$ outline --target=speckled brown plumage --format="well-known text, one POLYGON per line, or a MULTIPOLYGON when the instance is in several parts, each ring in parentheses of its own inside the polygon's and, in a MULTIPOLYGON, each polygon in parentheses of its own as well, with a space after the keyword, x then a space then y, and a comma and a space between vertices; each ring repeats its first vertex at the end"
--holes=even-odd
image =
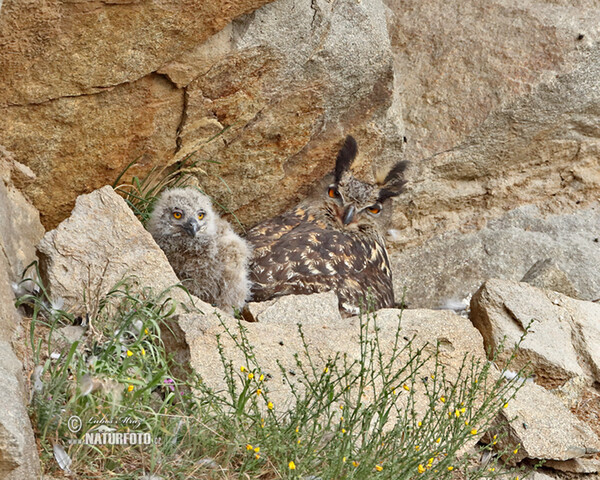
POLYGON ((292 210, 256 226, 249 231, 247 239, 253 246, 254 254, 250 265, 253 301, 261 301, 287 294, 307 294, 334 290, 338 296, 340 308, 347 313, 356 314, 368 295, 375 308, 391 307, 395 305, 392 283, 392 274, 383 236, 382 211, 389 207, 388 199, 399 194, 405 182, 402 177, 405 165, 401 163, 394 167, 380 186, 359 181, 348 171, 357 151, 356 143, 352 137, 348 137, 337 157, 333 181, 317 198, 307 199, 292 210))

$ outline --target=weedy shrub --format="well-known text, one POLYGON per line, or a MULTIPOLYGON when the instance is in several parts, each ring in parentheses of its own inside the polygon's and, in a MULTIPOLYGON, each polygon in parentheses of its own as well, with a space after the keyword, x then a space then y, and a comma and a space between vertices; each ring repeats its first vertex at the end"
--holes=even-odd
POLYGON ((508 472, 499 462, 499 456, 510 456, 517 446, 490 455, 497 439, 491 431, 487 445, 477 441, 482 433, 491 428, 499 410, 514 396, 520 384, 493 373, 492 363, 465 357, 457 375, 447 375, 437 348, 425 349, 403 340, 400 318, 392 351, 383 353, 376 315, 363 314, 360 338, 360 360, 352 361, 340 354, 328 359, 324 368, 305 340, 300 324, 297 330, 303 341, 303 351, 296 354, 295 379, 302 378, 302 389, 289 378, 290 372, 280 367, 295 402, 288 408, 271 403, 269 392, 269 376, 258 363, 243 322, 234 325, 222 320, 223 332, 218 340, 221 361, 225 369, 224 390, 210 390, 196 374, 176 375, 183 369, 167 354, 160 336, 174 320, 175 305, 168 292, 134 291, 127 282, 120 282, 100 301, 94 331, 89 330, 80 340, 60 348, 59 328, 77 321, 69 313, 53 307, 42 284, 37 294, 22 296, 17 303, 31 312, 31 349, 35 365, 31 414, 45 472, 57 475, 61 470, 73 472, 80 478, 138 479, 150 474, 166 479, 230 479, 234 478, 287 479, 406 479, 495 478, 508 472), (224 350, 223 337, 229 337, 245 359, 242 365, 233 364, 224 350), (487 461, 480 462, 482 452, 487 461))

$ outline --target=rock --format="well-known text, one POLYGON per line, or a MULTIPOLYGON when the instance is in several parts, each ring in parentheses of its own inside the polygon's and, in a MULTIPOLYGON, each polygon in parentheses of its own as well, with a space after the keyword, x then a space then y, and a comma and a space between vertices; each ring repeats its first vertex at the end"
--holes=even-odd
POLYGON ((591 382, 600 380, 600 305, 590 302, 578 301, 557 293, 538 289, 527 284, 493 279, 486 282, 473 297, 471 304, 471 321, 482 334, 487 349, 495 350, 505 336, 507 349, 499 356, 499 361, 505 361, 511 354, 512 346, 517 343, 531 321, 531 330, 524 339, 520 346, 513 369, 521 367, 530 362, 536 377, 536 382, 548 387, 553 388, 576 376, 586 375, 591 382))
POLYGON ((355 170, 365 177, 373 177, 374 167, 389 167, 402 148, 400 106, 393 94, 393 76, 390 46, 386 24, 386 9, 382 1, 332 3, 322 0, 300 3, 293 0, 278 0, 234 21, 228 39, 223 31, 214 43, 196 51, 193 58, 179 60, 175 66, 166 66, 164 71, 174 82, 186 83, 186 113, 181 126, 179 159, 200 148, 197 159, 211 159, 213 163, 200 163, 207 173, 199 178, 203 187, 236 214, 245 226, 250 226, 291 206, 332 169, 336 153, 345 134, 352 133, 357 137, 361 155, 355 164, 355 170), (208 139, 224 130, 212 144, 206 145, 208 139), (217 57, 212 54, 215 46, 224 53, 217 57), (232 189, 233 195, 223 188, 223 181, 232 189))
MULTIPOLYGON (((121 280, 128 279, 134 280, 141 288, 151 288, 156 295, 179 283, 164 254, 134 215, 123 199, 108 186, 78 198, 72 214, 55 229, 47 233, 38 246, 42 276, 53 300, 60 298, 64 300, 64 310, 70 310, 79 314, 94 313, 94 305, 121 280)), ((197 299, 193 299, 178 288, 169 290, 169 296, 184 305, 191 305, 192 301, 201 309, 212 312, 213 308, 197 299)))
POLYGON ((584 473, 598 473, 600 470, 600 461, 592 459, 585 459, 578 458, 570 460, 562 461, 549 460, 544 463, 545 467, 554 469, 555 470, 563 472, 584 473))
MULTIPOLYGON (((178 330, 173 338, 164 339, 165 348, 180 360, 188 360, 192 368, 201 375, 205 384, 217 391, 225 390, 224 372, 217 347, 217 335, 219 335, 227 359, 232 361, 236 373, 241 365, 252 370, 255 365, 248 365, 244 356, 224 331, 225 327, 235 334, 238 328, 236 320, 209 318, 192 314, 178 316, 178 330)), ((414 337, 413 348, 425 347, 425 353, 433 353, 438 342, 440 346, 440 360, 446 369, 448 380, 455 379, 465 354, 472 355, 474 361, 484 359, 484 354, 480 334, 463 318, 450 312, 419 310, 405 310, 402 314, 402 333, 399 340, 401 347, 414 337)), ((292 401, 289 386, 284 383, 279 365, 287 372, 290 379, 301 389, 304 380, 296 363, 295 355, 304 349, 296 324, 283 317, 266 322, 242 323, 261 371, 266 377, 265 386, 269 391, 269 398, 278 410, 282 409, 292 401)), ((359 339, 361 319, 354 317, 349 319, 337 320, 332 319, 319 323, 313 322, 303 323, 302 331, 317 372, 321 372, 329 358, 338 353, 346 355, 349 363, 360 359, 359 339)), ((393 308, 377 311, 376 323, 384 357, 390 354, 394 343, 401 311, 393 308)), ((421 398, 417 411, 425 410, 430 405, 421 398)), ((398 365, 405 363, 407 358, 405 351, 398 359, 398 365)), ((429 364, 421 371, 428 372, 435 367, 429 364)))
POLYGON ((578 297, 577 291, 565 273, 558 267, 553 259, 548 258, 537 262, 527 271, 521 281, 542 289, 552 290, 574 298, 578 297))
POLYGON ((529 203, 541 204, 555 213, 574 210, 598 197, 600 172, 597 167, 600 134, 595 120, 600 110, 600 93, 593 84, 600 72, 600 15, 593 0, 583 0, 576 4, 549 2, 469 1, 411 0, 405 3, 389 0, 387 4, 393 12, 390 23, 397 87, 403 103, 406 142, 404 157, 414 162, 408 194, 400 201, 395 223, 402 231, 402 241, 416 244, 442 233, 469 225, 481 226, 485 219, 499 217, 504 211, 529 203))
POLYGON ((21 319, 14 305, 15 299, 11 285, 20 279, 24 267, 35 259, 35 244, 43 233, 38 214, 35 210, 12 184, 12 176, 13 160, 5 149, 0 147, 0 338, 0 383, 2 387, 2 394, 0 398, 0 478, 11 480, 34 480, 40 477, 40 465, 33 433, 27 410, 23 366, 13 351, 12 340, 19 346, 24 343, 22 338, 17 338, 22 334, 20 325, 21 319))
POLYGON ((0 33, 13 48, 28 55, 0 54, 0 77, 7 86, 0 95, 0 113, 5 120, 0 128, 0 140, 37 176, 23 187, 40 211, 44 226, 53 228, 68 215, 77 196, 113 182, 129 163, 136 163, 123 180, 146 175, 153 166, 167 166, 195 152, 196 171, 204 189, 247 227, 292 205, 332 168, 339 143, 348 132, 358 137, 362 156, 354 166, 362 176, 373 177, 373 169, 396 161, 402 144, 399 96, 393 93, 394 77, 386 21, 387 9, 382 1, 334 3, 323 0, 299 3, 292 0, 280 0, 242 17, 268 0, 245 0, 225 9, 205 2, 174 2, 100 4, 93 8, 83 2, 64 4, 52 0, 20 10, 12 0, 4 7, 0 33), (57 56, 66 51, 71 55, 68 69, 57 56), (39 40, 49 36, 54 40, 50 43, 39 40), (224 28, 234 16, 236 21, 224 28))
POLYGON ((333 292, 327 292, 309 295, 289 295, 281 297, 265 302, 252 302, 247 305, 244 317, 247 321, 268 323, 269 322, 278 323, 282 321, 289 322, 290 325, 314 323, 315 324, 326 325, 330 322, 342 321, 342 317, 339 311, 337 295, 333 292))
POLYGON ((197 46, 224 27, 234 18, 261 6, 269 0, 243 0, 234 3, 174 0, 159 0, 155 2, 123 1, 117 0, 99 4, 76 2, 65 3, 57 1, 29 2, 26 9, 18 0, 4 0, 0 22, 0 44, 7 46, 0 54, 0 81, 4 86, 0 95, 0 105, 17 105, 40 103, 61 97, 73 97, 101 91, 106 88, 135 81, 156 70, 162 65, 197 46))
POLYGON ((52 228, 69 215, 77 196, 114 182, 127 165, 134 161, 138 166, 130 171, 131 175, 145 171, 176 152, 176 135, 184 103, 184 93, 160 75, 148 75, 141 79, 106 89, 98 94, 58 98, 51 102, 13 107, 2 113, 5 121, 0 131, 0 142, 14 152, 15 158, 35 172, 36 179, 21 186, 23 190, 41 212, 42 221, 47 228, 52 228))
POLYGON ((600 244, 594 240, 599 237, 596 225, 600 225, 600 203, 574 213, 566 213, 558 215, 545 215, 540 208, 532 205, 514 209, 496 220, 488 222, 486 227, 478 231, 461 232, 457 230, 430 240, 419 246, 408 247, 399 252, 392 249, 391 256, 396 298, 400 298, 406 287, 406 302, 413 308, 438 308, 449 300, 460 300, 475 292, 483 282, 491 278, 503 278, 518 281, 538 262, 548 258, 566 275, 568 281, 578 293, 577 297, 583 300, 594 300, 600 297, 600 244))
POLYGON ((580 401, 590 382, 588 378, 584 376, 578 376, 570 379, 551 392, 560 399, 567 408, 571 409, 575 408, 580 401))
POLYGON ((509 446, 520 445, 516 460, 525 458, 564 461, 580 458, 600 451, 600 440, 587 425, 579 420, 553 395, 542 387, 532 383, 527 383, 517 392, 516 397, 508 402, 508 406, 502 410, 501 414, 505 421, 515 418, 508 427, 509 437, 503 441, 509 446))
POLYGON ((13 353, 11 346, 8 342, 0 340, 0 381, 2 385, 2 394, 0 398, 0 456, 0 478, 8 480, 37 480, 40 475, 40 467, 36 445, 24 398, 25 398, 23 368, 22 364, 13 353))
POLYGON ((40 222, 39 215, 37 211, 13 184, 14 170, 23 166, 15 162, 12 154, 0 145, 0 204, 2 208, 2 215, 0 215, 0 245, 2 245, 2 253, 9 267, 8 272, 11 282, 18 282, 21 278, 24 268, 36 259, 35 252, 35 246, 44 234, 44 230, 40 222))

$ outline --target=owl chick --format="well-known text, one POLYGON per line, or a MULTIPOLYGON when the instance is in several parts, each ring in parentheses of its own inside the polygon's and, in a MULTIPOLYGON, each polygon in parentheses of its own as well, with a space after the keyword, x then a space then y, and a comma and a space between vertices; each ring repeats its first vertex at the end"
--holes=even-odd
POLYGON ((249 231, 247 238, 255 251, 250 265, 253 300, 261 301, 288 294, 308 294, 334 290, 338 296, 340 308, 348 314, 357 314, 361 306, 369 305, 376 309, 395 306, 391 268, 383 237, 385 217, 389 215, 389 199, 400 194, 405 183, 403 175, 407 162, 397 163, 379 185, 361 182, 352 175, 349 169, 358 152, 357 144, 353 137, 348 136, 336 159, 332 182, 315 196, 304 201, 294 209, 254 227, 249 231))
POLYGON ((240 309, 249 298, 250 284, 248 277, 248 264, 251 251, 249 245, 235 233, 229 224, 215 213, 209 198, 193 188, 174 188, 163 192, 157 201, 147 224, 147 229, 164 252, 178 277, 190 292, 204 301, 213 304, 226 311, 231 312, 233 307, 240 309))

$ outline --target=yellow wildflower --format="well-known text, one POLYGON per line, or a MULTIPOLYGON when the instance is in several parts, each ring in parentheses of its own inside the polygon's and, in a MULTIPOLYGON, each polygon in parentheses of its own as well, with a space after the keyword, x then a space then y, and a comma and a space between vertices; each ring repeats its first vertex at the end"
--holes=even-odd
POLYGON ((406 391, 410 391, 410 387, 408 385, 404 384, 403 387, 406 391))
POLYGON ((359 462, 355 461, 353 461, 352 464, 355 468, 359 466, 359 462))
POLYGON ((265 378, 263 374, 261 374, 259 378, 259 382, 260 381, 262 382, 264 379, 265 378))
POLYGON ((260 396, 261 395, 262 391, 261 389, 257 389, 256 394, 258 396, 260 396))
POLYGON ((476 435, 478 431, 476 430, 478 429, 473 428, 470 433, 473 435, 476 435))
POLYGON ((274 406, 272 402, 268 402, 267 407, 270 411, 271 410, 275 407, 274 406))
POLYGON ((144 356, 146 355, 146 352, 144 348, 142 346, 141 351, 141 355, 144 356))
POLYGON ((296 465, 295 465, 294 461, 290 461, 288 465, 288 466, 290 470, 294 470, 296 469, 296 465))
POLYGON ((242 373, 246 371, 246 369, 243 365, 242 367, 241 365, 240 370, 242 373))
POLYGON ((441 437, 439 437, 436 439, 436 443, 438 443, 438 445, 441 441, 441 437))
POLYGON ((420 446, 418 445, 416 445, 415 448, 416 451, 419 451, 420 450, 420 446))
POLYGON ((260 447, 256 447, 252 450, 254 450, 254 452, 258 453, 260 451, 260 447))
POLYGON ((440 402, 445 403, 446 401, 445 397, 443 396, 439 398, 440 402))
POLYGON ((128 392, 130 392, 134 390, 134 387, 131 383, 128 387, 128 392))
POLYGON ((421 474, 425 472, 426 470, 421 463, 420 465, 419 463, 418 468, 418 472, 421 474))
POLYGON ((347 431, 343 428, 342 427, 341 431, 344 435, 346 432, 347 431))
POLYGON ((129 357, 133 356, 133 352, 129 350, 128 349, 126 353, 128 357, 129 357))
POLYGON ((376 465, 375 467, 376 471, 380 472, 381 470, 382 472, 383 468, 381 465, 376 465))
POLYGON ((253 373, 249 373, 248 375, 248 379, 250 379, 250 380, 254 378, 254 374, 253 373))
POLYGON ((455 468, 452 466, 448 466, 447 469, 449 471, 451 471, 455 468))
POLYGON ((261 458, 260 457, 260 456, 257 452, 255 455, 256 460, 257 459, 261 458))
POLYGON ((253 450, 253 446, 251 444, 247 444, 246 447, 246 448, 248 451, 253 450))
POLYGON ((518 453, 519 449, 519 448, 515 448, 517 449, 513 450, 513 454, 517 455, 516 454, 518 453))

